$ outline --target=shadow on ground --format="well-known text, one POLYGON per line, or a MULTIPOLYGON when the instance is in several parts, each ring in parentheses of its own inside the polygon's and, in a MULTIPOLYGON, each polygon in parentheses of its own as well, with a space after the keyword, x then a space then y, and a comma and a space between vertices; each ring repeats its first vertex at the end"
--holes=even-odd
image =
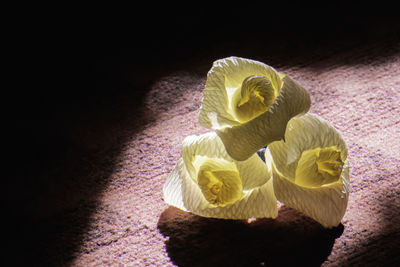
POLYGON ((276 219, 258 219, 250 223, 242 220, 225 220, 205 218, 190 214, 173 207, 169 207, 161 214, 158 224, 159 231, 167 238, 166 246, 169 257, 177 266, 301 266, 320 266, 330 254, 335 240, 343 233, 344 228, 342 224, 332 229, 325 229, 314 221, 287 207, 283 206, 280 210, 279 215, 276 219))

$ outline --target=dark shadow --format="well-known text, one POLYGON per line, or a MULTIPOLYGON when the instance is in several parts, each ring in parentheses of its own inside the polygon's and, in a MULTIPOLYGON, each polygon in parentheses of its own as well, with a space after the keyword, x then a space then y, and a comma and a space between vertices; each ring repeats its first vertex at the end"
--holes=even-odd
POLYGON ((376 216, 372 219, 380 222, 372 229, 368 228, 369 233, 365 231, 365 237, 359 242, 353 242, 347 245, 346 249, 350 252, 349 257, 338 264, 345 264, 349 266, 357 266, 361 265, 370 266, 399 266, 400 262, 400 226, 398 222, 400 221, 400 192, 398 188, 393 184, 395 177, 398 177, 398 172, 391 173, 386 170, 381 168, 382 160, 396 162, 397 159, 380 156, 376 158, 374 153, 371 150, 374 160, 374 169, 379 171, 379 175, 375 179, 383 181, 392 181, 392 185, 383 187, 381 182, 375 182, 375 189, 372 194, 372 197, 376 213, 370 216, 376 216))
POLYGON ((280 208, 279 216, 275 219, 258 219, 250 223, 242 220, 225 220, 205 218, 184 212, 174 207, 170 207, 162 213, 158 223, 158 229, 167 239, 166 244, 167 252, 173 263, 179 266, 319 266, 330 255, 335 239, 341 235, 344 229, 342 224, 332 229, 324 229, 321 225, 290 208, 284 207, 280 208))
MULTIPOLYGON (((30 266, 60 266, 71 262, 79 249, 83 236, 86 232, 92 213, 96 211, 98 196, 106 189, 117 158, 126 141, 140 131, 153 120, 155 114, 147 111, 143 104, 143 100, 153 81, 158 77, 160 70, 141 59, 127 63, 122 55, 108 51, 99 51, 97 47, 90 49, 84 46, 70 48, 62 53, 53 51, 57 48, 49 48, 48 54, 33 58, 39 61, 37 66, 32 66, 29 58, 23 59, 33 73, 29 77, 31 83, 10 97, 11 105, 9 114, 11 134, 5 145, 9 161, 8 166, 11 173, 7 178, 3 187, 5 200, 5 212, 7 216, 5 236, 13 265, 30 266)), ((133 52, 128 57, 135 56, 133 52)))
POLYGON ((398 223, 400 220, 400 204, 395 200, 399 199, 399 191, 394 188, 391 190, 380 192, 374 194, 374 199, 376 203, 378 214, 374 214, 375 218, 372 220, 380 220, 379 224, 371 229, 371 227, 359 233, 353 233, 353 236, 358 236, 360 242, 344 242, 343 246, 339 248, 342 250, 341 255, 345 251, 348 253, 334 263, 341 266, 399 266, 400 260, 400 227, 398 223))

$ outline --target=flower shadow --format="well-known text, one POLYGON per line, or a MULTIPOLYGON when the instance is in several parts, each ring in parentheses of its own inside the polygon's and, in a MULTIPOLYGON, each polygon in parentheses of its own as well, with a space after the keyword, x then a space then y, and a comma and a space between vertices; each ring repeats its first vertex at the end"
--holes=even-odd
POLYGON ((332 229, 325 229, 318 223, 287 207, 281 206, 277 219, 257 219, 251 222, 244 220, 226 220, 205 218, 188 213, 173 207, 168 208, 161 214, 158 224, 159 231, 167 238, 166 245, 167 252, 173 263, 179 266, 296 266, 304 264, 308 266, 320 266, 330 254, 335 240, 342 234, 344 228, 342 224, 332 229))

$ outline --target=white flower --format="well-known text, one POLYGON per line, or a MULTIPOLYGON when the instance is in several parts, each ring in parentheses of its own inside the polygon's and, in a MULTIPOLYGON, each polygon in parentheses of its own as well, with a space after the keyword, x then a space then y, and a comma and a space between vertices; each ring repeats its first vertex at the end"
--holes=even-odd
POLYGON ((245 160, 255 153, 261 148, 266 146, 271 142, 283 139, 287 123, 291 118, 299 114, 307 112, 311 103, 309 94, 306 90, 286 75, 276 71, 271 67, 257 61, 236 57, 231 57, 215 61, 211 69, 208 73, 199 120, 200 124, 205 127, 216 130, 223 142, 229 155, 236 160, 245 160))
POLYGON ((235 161, 228 155, 222 142, 215 132, 197 136, 190 136, 185 139, 182 145, 182 157, 178 162, 175 168, 166 181, 163 190, 165 201, 169 204, 201 216, 228 219, 240 219, 268 217, 276 218, 277 214, 277 201, 274 194, 270 170, 259 157, 255 154, 245 161, 235 161))
POLYGON ((269 145, 265 155, 267 162, 272 162, 273 168, 273 175, 274 191, 278 200, 312 218, 328 228, 337 226, 343 217, 347 207, 349 192, 349 171, 346 144, 338 131, 326 121, 313 114, 307 114, 293 118, 289 121, 285 136, 285 141, 274 142, 269 145))

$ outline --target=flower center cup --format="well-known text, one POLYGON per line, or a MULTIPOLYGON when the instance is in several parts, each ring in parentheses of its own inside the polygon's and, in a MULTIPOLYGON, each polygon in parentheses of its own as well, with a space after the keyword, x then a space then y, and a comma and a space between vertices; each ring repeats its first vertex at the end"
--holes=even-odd
POLYGON ((221 159, 205 159, 198 168, 197 182, 206 200, 212 204, 218 206, 223 206, 234 203, 242 197, 242 182, 236 167, 234 163, 221 159))
POLYGON ((240 91, 238 87, 233 96, 232 103, 232 107, 235 117, 241 122, 245 122, 250 120, 267 111, 274 102, 277 95, 276 91, 273 87, 270 81, 267 77, 256 75, 252 75, 243 80, 240 91))
POLYGON ((338 181, 340 177, 343 167, 344 163, 341 159, 341 153, 339 149, 335 146, 330 146, 332 147, 318 148, 304 151, 301 156, 296 170, 295 183, 301 186, 308 187, 318 187, 338 181))

